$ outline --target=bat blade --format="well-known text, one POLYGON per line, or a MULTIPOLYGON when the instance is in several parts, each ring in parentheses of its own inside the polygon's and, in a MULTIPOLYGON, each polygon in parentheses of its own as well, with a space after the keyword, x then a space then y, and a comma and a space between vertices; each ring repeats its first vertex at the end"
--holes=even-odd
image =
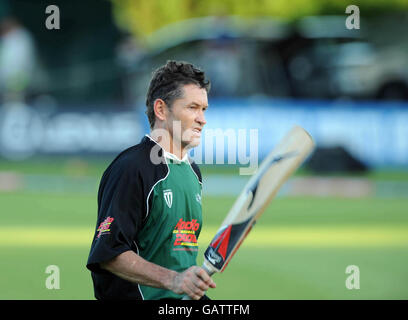
POLYGON ((277 193, 282 185, 310 154, 314 148, 314 142, 310 135, 301 127, 295 125, 280 142, 270 153, 264 160, 259 167, 257 172, 251 177, 224 220, 215 236, 204 253, 204 261, 203 268, 210 274, 223 271, 251 229, 254 224, 262 214, 270 202, 277 193))

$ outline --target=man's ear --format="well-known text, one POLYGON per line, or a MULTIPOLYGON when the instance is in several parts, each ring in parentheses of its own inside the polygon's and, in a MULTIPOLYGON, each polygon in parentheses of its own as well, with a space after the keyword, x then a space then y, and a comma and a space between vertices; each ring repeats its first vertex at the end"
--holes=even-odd
POLYGON ((166 103, 161 99, 156 99, 153 107, 155 115, 159 120, 163 121, 167 119, 168 110, 167 107, 166 103))

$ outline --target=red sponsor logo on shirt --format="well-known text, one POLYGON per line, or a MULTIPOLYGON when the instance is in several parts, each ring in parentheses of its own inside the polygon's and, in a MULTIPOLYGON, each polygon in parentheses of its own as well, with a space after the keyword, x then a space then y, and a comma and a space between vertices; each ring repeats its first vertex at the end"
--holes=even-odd
POLYGON ((115 219, 111 217, 107 217, 99 226, 100 227, 96 230, 99 232, 97 236, 97 238, 101 238, 99 237, 104 234, 109 234, 110 232, 110 226, 111 224, 114 220, 115 219))
POLYGON ((176 236, 175 243, 174 241, 174 246, 181 246, 196 247, 198 246, 197 239, 196 235, 195 234, 198 229, 199 229, 200 225, 201 224, 197 223, 197 219, 194 219, 190 221, 183 221, 183 219, 179 219, 179 220, 173 231, 173 232, 176 236))

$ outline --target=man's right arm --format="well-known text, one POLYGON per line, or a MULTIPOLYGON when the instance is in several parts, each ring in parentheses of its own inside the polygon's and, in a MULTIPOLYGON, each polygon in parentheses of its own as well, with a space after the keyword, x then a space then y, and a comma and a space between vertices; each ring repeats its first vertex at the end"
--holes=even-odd
POLYGON ((106 262, 100 263, 100 267, 108 271, 125 280, 143 285, 170 290, 178 294, 186 294, 195 300, 200 299, 210 287, 215 289, 215 284, 210 276, 201 268, 197 266, 193 266, 181 273, 160 266, 144 259, 132 251, 127 251, 120 254, 114 258, 106 262))

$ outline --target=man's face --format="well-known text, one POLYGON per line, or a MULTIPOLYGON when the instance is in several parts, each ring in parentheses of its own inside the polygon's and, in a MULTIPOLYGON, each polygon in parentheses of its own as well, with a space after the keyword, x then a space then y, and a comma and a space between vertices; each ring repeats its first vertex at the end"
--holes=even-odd
POLYGON ((208 107, 207 91, 193 84, 183 85, 184 93, 182 97, 174 101, 169 111, 167 119, 167 127, 173 139, 173 143, 180 143, 182 148, 187 148, 187 149, 195 147, 199 145, 201 141, 201 132, 206 122, 204 114, 205 111, 208 107))

